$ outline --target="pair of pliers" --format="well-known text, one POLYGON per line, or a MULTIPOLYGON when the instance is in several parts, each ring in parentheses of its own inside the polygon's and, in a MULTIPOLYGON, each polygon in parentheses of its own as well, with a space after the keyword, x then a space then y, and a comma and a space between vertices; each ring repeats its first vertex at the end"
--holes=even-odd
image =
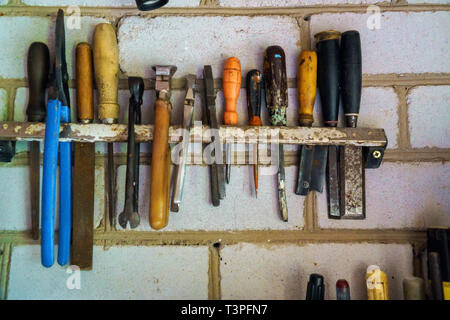
POLYGON ((50 79, 50 86, 48 92, 48 97, 44 146, 42 197, 42 213, 41 256, 42 264, 46 267, 51 267, 54 263, 54 248, 56 197, 56 188, 58 153, 59 147, 60 173, 60 193, 58 259, 58 263, 62 266, 68 264, 70 255, 72 194, 71 177, 71 142, 59 142, 60 122, 70 122, 70 101, 68 85, 68 76, 65 55, 64 11, 59 8, 56 21, 55 58, 50 79))

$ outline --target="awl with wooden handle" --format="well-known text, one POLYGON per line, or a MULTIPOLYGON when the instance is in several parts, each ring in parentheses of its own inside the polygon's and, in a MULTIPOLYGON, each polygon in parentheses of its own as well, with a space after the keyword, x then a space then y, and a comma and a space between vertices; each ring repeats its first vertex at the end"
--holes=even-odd
POLYGON ((150 192, 150 224, 152 228, 158 230, 167 226, 169 217, 170 183, 170 152, 168 139, 169 135, 170 118, 172 109, 172 105, 170 101, 171 95, 171 79, 173 75, 177 70, 176 66, 165 66, 159 65, 153 67, 156 74, 156 79, 155 88, 157 95, 157 99, 155 103, 155 113, 151 171, 150 192))
MULTIPOLYGON (((248 122, 250 126, 262 126, 261 115, 261 97, 263 81, 261 72, 257 70, 253 69, 248 72, 246 78, 247 103, 249 118, 249 122, 248 122)), ((258 184, 258 145, 257 143, 253 145, 253 172, 255 192, 257 198, 258 184)))
MULTIPOLYGON (((95 143, 86 143, 76 142, 74 146, 73 189, 72 234, 71 259, 71 263, 78 266, 83 270, 88 270, 92 269, 93 252, 94 218, 95 148, 95 143)), ((79 43, 76 48, 76 89, 78 121, 84 124, 92 123, 94 119, 93 76, 93 63, 91 46, 87 43, 79 43)))
MULTIPOLYGON (((340 32, 331 30, 322 32, 315 35, 318 60, 318 68, 317 79, 322 109, 324 125, 328 127, 337 127, 339 107, 339 74, 340 70, 339 65, 339 40, 340 32)), ((323 183, 326 167, 328 208, 328 214, 329 218, 340 218, 340 214, 339 167, 338 163, 339 159, 338 155, 339 147, 335 146, 315 146, 314 162, 318 163, 317 168, 313 168, 310 179, 323 183)), ((311 186, 312 190, 322 191, 321 187, 316 189, 311 186)))
MULTIPOLYGON (((360 36, 358 31, 347 31, 341 34, 340 56, 341 78, 341 93, 346 126, 356 128, 359 113, 361 97, 362 78, 361 49, 360 36)), ((365 168, 362 147, 350 146, 345 146, 340 148, 340 186, 341 198, 340 202, 341 214, 342 219, 365 219, 365 168)))
MULTIPOLYGON (((238 125, 238 115, 236 111, 236 107, 241 85, 241 67, 239 59, 235 57, 231 57, 227 59, 225 64, 223 76, 223 92, 225 101, 224 124, 227 125, 238 125)), ((226 147, 226 155, 227 159, 226 170, 226 180, 228 184, 230 182, 231 168, 231 144, 227 142, 226 147)))
MULTIPOLYGON (((94 33, 93 48, 95 79, 98 92, 98 117, 101 122, 107 124, 113 124, 118 122, 119 113, 118 94, 118 74, 119 70, 118 57, 118 48, 116 35, 113 26, 107 23, 101 23, 96 26, 94 33)), ((115 206, 115 177, 114 156, 113 143, 108 143, 108 164, 107 168, 108 184, 108 198, 109 220, 111 229, 115 226, 115 217, 116 213, 115 206)))
MULTIPOLYGON (((299 122, 300 126, 311 127, 314 121, 313 112, 316 95, 317 81, 317 54, 313 51, 303 51, 300 56, 298 68, 297 83, 299 106, 299 122)), ((297 183, 296 194, 301 195, 307 195, 310 189, 311 179, 311 173, 313 162, 314 147, 312 146, 305 145, 301 147, 301 156, 299 166, 299 170, 297 183)))
MULTIPOLYGON (((279 46, 271 46, 266 49, 264 57, 264 77, 266 105, 269 111, 269 121, 272 126, 286 126, 287 122, 286 111, 288 104, 286 65, 284 50, 279 46)), ((288 221, 288 215, 286 197, 285 179, 284 158, 283 145, 279 144, 277 181, 278 179, 278 197, 280 214, 283 221, 288 221)))
MULTIPOLYGON (((49 50, 46 44, 39 42, 35 42, 29 47, 27 61, 27 67, 29 91, 29 100, 26 113, 28 117, 28 122, 44 122, 46 113, 45 93, 48 80, 50 63, 49 58, 49 50)), ((32 237, 35 241, 39 239, 40 201, 40 141, 34 141, 30 143, 30 185, 31 215, 32 237)))

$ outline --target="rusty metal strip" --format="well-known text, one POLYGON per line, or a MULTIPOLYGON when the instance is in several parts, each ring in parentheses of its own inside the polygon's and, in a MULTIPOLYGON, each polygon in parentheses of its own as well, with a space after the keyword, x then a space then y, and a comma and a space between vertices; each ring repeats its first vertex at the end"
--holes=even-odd
POLYGON ((340 149, 340 182, 341 202, 340 206, 341 214, 341 219, 365 219, 365 172, 362 148, 353 146, 346 146, 341 148, 340 149))
POLYGON ((75 143, 74 148, 73 188, 73 206, 71 260, 71 264, 79 266, 83 270, 88 270, 92 269, 93 239, 94 232, 93 228, 94 212, 95 154, 95 145, 91 143, 75 143))
MULTIPOLYGON (((302 127, 242 126, 220 126, 220 139, 232 140, 238 143, 245 143, 250 140, 260 143, 267 143, 272 136, 280 139, 274 143, 288 144, 333 145, 376 146, 383 147, 388 143, 384 129, 374 128, 312 128, 302 127)), ((127 125, 121 124, 84 124, 68 123, 61 125, 61 132, 60 141, 91 142, 127 142, 127 125)), ((0 122, 0 137, 4 140, 36 141, 43 140, 45 132, 45 123, 15 122, 0 122)), ((207 143, 211 142, 211 134, 208 126, 194 126, 191 131, 190 141, 207 143)), ((153 137, 153 125, 135 125, 136 142, 152 141, 153 137)), ((179 134, 180 126, 172 126, 169 130, 169 143, 176 143, 181 141, 183 136, 179 134)))

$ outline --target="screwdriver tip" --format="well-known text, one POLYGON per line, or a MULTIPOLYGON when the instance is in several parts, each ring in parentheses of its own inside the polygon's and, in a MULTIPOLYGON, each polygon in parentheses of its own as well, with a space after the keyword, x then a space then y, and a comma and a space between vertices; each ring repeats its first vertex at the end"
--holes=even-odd
POLYGON ((255 189, 256 199, 258 198, 258 191, 259 190, 255 189))

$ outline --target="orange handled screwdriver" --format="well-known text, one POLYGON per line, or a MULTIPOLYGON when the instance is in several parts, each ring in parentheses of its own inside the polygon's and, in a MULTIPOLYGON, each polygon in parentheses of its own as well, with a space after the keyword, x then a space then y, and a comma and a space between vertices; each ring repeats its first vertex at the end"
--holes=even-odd
MULTIPOLYGON (((247 73, 246 80, 247 103, 249 118, 249 125, 254 126, 261 126, 262 122, 260 117, 261 111, 261 103, 262 81, 262 75, 260 71, 253 69, 247 73)), ((253 150, 253 158, 255 162, 253 165, 254 182, 255 190, 256 197, 257 197, 258 185, 258 144, 255 144, 253 150)))
MULTIPOLYGON (((238 115, 236 111, 237 100, 240 92, 241 80, 241 67, 239 59, 235 57, 231 57, 227 59, 225 64, 223 76, 223 91, 226 105, 224 115, 224 125, 237 125, 238 121, 238 115)), ((231 145, 227 143, 226 152, 227 157, 226 172, 226 180, 228 184, 230 180, 231 166, 231 145)))

